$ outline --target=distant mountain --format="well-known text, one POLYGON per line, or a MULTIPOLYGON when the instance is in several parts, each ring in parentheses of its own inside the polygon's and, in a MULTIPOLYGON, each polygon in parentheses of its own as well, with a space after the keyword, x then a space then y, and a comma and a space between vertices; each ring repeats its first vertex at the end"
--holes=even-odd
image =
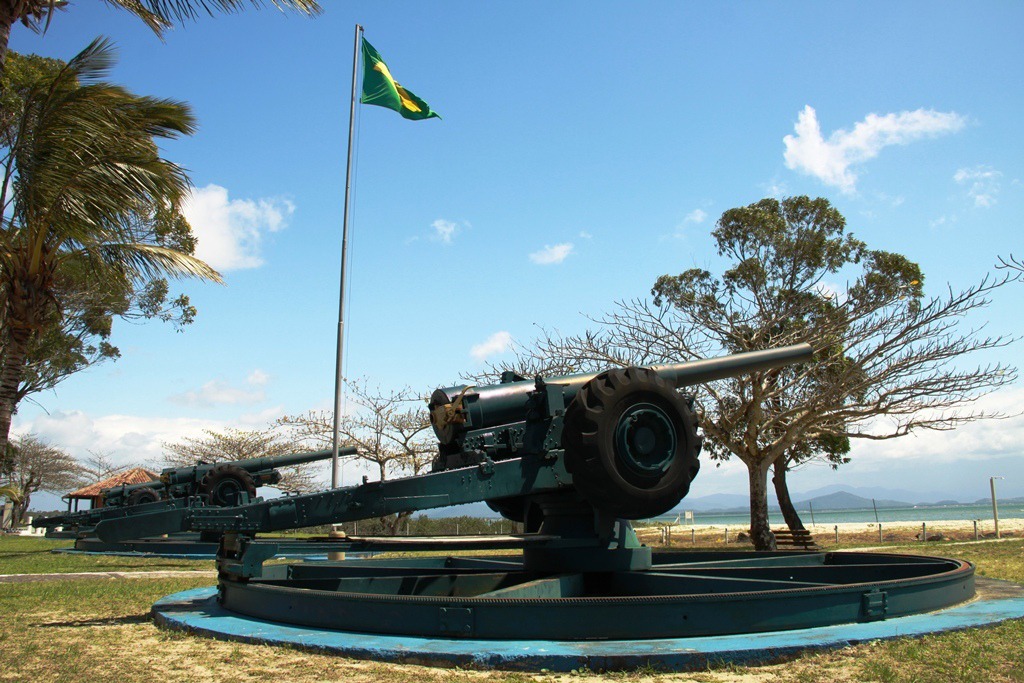
MULTIPOLYGON (((821 510, 868 509, 872 508, 872 500, 844 491, 840 491, 831 494, 819 496, 806 500, 798 501, 794 503, 798 510, 803 509, 809 504, 821 510)), ((908 503, 894 500, 882 499, 875 499, 874 503, 877 508, 890 508, 913 507, 908 503)))
MULTIPOLYGON (((798 510, 807 510, 811 507, 821 510, 869 509, 872 507, 872 500, 844 490, 839 490, 815 496, 799 498, 793 502, 798 510)), ((700 497, 687 497, 672 511, 692 510, 699 512, 742 512, 749 509, 749 499, 748 495, 732 494, 714 494, 700 497)), ((912 504, 895 499, 875 497, 875 505, 879 508, 912 507, 912 504)), ((778 503, 775 495, 769 495, 769 508, 774 511, 778 511, 778 503)))
POLYGON ((948 491, 922 492, 882 487, 857 487, 834 484, 807 491, 793 493, 794 499, 806 500, 838 492, 847 492, 867 499, 870 504, 870 499, 882 500, 913 501, 917 504, 949 504, 949 500, 956 500, 958 493, 948 491))
POLYGON ((749 495, 721 493, 698 497, 687 496, 674 510, 691 510, 702 512, 723 511, 749 508, 749 495))
MULTIPOLYGON (((1024 497, 1004 498, 997 498, 997 504, 1000 506, 1004 504, 1024 504, 1024 497)), ((991 497, 985 497, 974 501, 973 505, 984 505, 991 504, 991 497)))

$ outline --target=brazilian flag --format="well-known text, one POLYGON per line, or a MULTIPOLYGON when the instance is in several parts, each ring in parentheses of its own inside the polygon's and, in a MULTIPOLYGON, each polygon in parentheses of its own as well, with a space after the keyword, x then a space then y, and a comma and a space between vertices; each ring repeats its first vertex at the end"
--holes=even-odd
POLYGON ((363 76, 363 88, 360 103, 385 107, 398 112, 406 119, 419 120, 440 116, 430 108, 428 104, 395 81, 379 53, 363 37, 361 46, 364 67, 363 76))

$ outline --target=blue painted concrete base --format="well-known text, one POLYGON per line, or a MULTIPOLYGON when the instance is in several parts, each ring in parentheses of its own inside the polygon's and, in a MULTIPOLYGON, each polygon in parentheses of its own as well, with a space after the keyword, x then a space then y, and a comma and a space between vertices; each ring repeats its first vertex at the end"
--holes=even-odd
POLYGON ((1024 586, 980 577, 976 579, 977 597, 968 603, 937 612, 875 622, 779 632, 694 638, 623 641, 507 641, 417 638, 343 632, 295 626, 243 617, 226 611, 216 603, 216 587, 201 588, 166 596, 154 605, 152 614, 159 625, 224 640, 283 645, 363 659, 447 666, 529 670, 569 671, 585 666, 594 671, 631 669, 646 666, 667 670, 694 670, 721 663, 756 664, 771 662, 809 650, 841 647, 867 641, 925 634, 991 625, 1009 619, 1024 617, 1024 586))

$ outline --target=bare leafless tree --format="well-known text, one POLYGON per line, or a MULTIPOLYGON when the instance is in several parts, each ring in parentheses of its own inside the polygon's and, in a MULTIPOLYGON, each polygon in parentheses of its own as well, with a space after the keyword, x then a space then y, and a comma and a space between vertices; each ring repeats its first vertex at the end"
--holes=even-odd
POLYGON ((30 505, 32 494, 38 491, 61 493, 77 488, 82 484, 83 473, 80 464, 68 453, 43 441, 36 436, 31 434, 18 437, 11 441, 11 449, 13 457, 13 468, 8 485, 13 485, 20 494, 20 501, 15 501, 13 519, 15 524, 21 523, 30 505))
MULTIPOLYGON (((348 401, 356 404, 357 410, 344 416, 338 427, 344 446, 357 446, 359 454, 355 457, 376 466, 381 481, 398 476, 407 476, 422 473, 429 467, 436 453, 436 444, 429 434, 430 424, 424 401, 408 387, 391 391, 368 387, 365 379, 346 383, 348 401)), ((328 411, 311 411, 305 414, 280 418, 279 424, 291 428, 296 438, 307 440, 324 448, 331 447, 333 435, 333 415, 328 411)), ((411 513, 400 513, 380 519, 389 534, 396 534, 402 523, 411 513)))
POLYGON ((106 452, 88 450, 89 456, 80 462, 82 478, 86 483, 93 483, 102 481, 129 469, 133 465, 119 465, 114 462, 110 454, 106 452))
MULTIPOLYGON (((292 435, 274 427, 261 430, 250 430, 228 429, 222 433, 204 429, 204 437, 188 437, 179 442, 164 444, 165 454, 164 462, 167 467, 189 467, 200 462, 210 463, 286 455, 310 450, 309 446, 292 435)), ((322 487, 321 478, 317 472, 318 462, 279 468, 283 478, 275 487, 291 493, 307 493, 322 487)))

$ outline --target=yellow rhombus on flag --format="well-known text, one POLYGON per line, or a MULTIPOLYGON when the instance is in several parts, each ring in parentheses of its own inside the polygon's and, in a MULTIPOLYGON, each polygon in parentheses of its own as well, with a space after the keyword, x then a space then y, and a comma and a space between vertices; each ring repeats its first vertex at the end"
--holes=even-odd
POLYGON ((378 52, 363 37, 362 41, 363 71, 363 86, 360 102, 385 107, 398 112, 406 119, 419 120, 440 116, 430 108, 428 104, 395 81, 387 66, 378 52))

